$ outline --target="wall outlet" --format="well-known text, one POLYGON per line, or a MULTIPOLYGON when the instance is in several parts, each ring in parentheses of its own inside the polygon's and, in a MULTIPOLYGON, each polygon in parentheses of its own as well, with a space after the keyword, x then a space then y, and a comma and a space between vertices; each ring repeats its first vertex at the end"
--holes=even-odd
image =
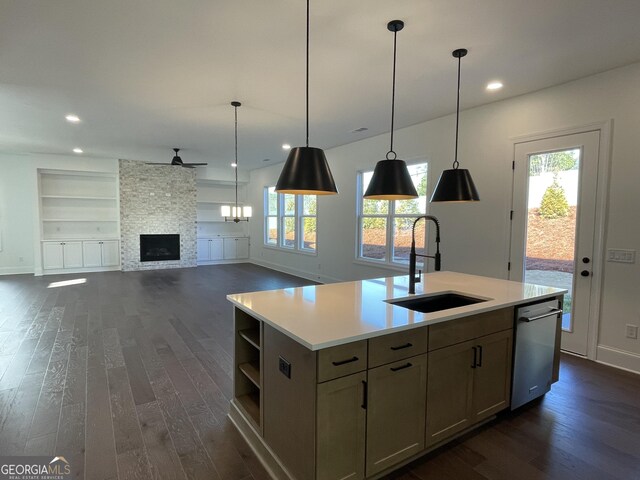
POLYGON ((291 378, 291 364, 286 360, 283 357, 279 357, 279 371, 288 378, 291 378))
POLYGON ((635 339, 639 338, 638 337, 638 327, 637 325, 627 324, 626 327, 626 338, 635 339))
POLYGON ((636 251, 627 249, 607 249, 607 262, 630 263, 635 263, 636 251))

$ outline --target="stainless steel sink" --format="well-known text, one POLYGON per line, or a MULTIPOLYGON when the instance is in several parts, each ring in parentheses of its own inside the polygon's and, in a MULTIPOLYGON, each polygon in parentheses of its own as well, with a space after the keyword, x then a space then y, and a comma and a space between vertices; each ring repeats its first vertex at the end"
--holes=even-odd
POLYGON ((415 311, 426 313, 435 312, 464 306, 487 301, 487 299, 472 297, 455 293, 446 293, 401 300, 389 300, 386 302, 415 311))

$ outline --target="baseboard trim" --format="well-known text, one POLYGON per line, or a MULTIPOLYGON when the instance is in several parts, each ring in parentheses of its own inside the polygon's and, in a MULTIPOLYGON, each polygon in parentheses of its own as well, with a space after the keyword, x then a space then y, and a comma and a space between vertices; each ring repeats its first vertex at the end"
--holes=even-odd
POLYGON ((320 283, 336 283, 344 281, 344 280, 339 279, 325 275, 317 274, 316 275, 297 269, 270 262, 253 258, 250 258, 249 262, 257 265, 284 273, 296 276, 320 283))
POLYGON ((617 368, 637 374, 640 374, 640 355, 630 352, 610 347, 599 345, 597 348, 597 353, 596 362, 617 368))
POLYGON ((7 275, 28 274, 33 274, 34 270, 33 266, 29 266, 31 267, 0 267, 0 275, 7 275))
POLYGON ((238 408, 234 400, 231 400, 228 417, 248 444, 260 461, 271 478, 275 480, 296 480, 287 471, 261 437, 246 420, 238 408))

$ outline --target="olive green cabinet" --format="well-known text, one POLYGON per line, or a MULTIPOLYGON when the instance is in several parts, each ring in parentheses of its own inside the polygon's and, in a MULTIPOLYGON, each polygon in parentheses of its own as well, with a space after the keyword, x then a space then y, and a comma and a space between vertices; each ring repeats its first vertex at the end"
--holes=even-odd
POLYGON ((374 475, 424 450, 427 370, 427 353, 368 370, 367 429, 366 460, 366 477, 374 475))
POLYGON ((426 442, 427 446, 436 444, 508 407, 510 400, 512 346, 512 329, 499 332, 432 351, 428 355, 429 364, 427 386, 427 428, 426 442))
POLYGON ((366 407, 365 403, 366 372, 361 372, 319 384, 317 388, 317 435, 316 460, 317 464, 316 475, 317 480, 350 479, 359 479, 364 478, 365 466, 365 437, 366 407))

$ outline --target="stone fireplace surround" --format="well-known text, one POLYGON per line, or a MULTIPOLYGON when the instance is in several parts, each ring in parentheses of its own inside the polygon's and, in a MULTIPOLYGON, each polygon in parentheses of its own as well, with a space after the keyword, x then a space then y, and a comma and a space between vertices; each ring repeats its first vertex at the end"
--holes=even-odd
POLYGON ((122 271, 151 270, 173 268, 196 267, 196 179, 194 170, 170 165, 148 165, 143 162, 127 160, 119 160, 120 193, 121 261, 122 271), (140 234, 180 234, 180 260, 140 262, 140 234))

